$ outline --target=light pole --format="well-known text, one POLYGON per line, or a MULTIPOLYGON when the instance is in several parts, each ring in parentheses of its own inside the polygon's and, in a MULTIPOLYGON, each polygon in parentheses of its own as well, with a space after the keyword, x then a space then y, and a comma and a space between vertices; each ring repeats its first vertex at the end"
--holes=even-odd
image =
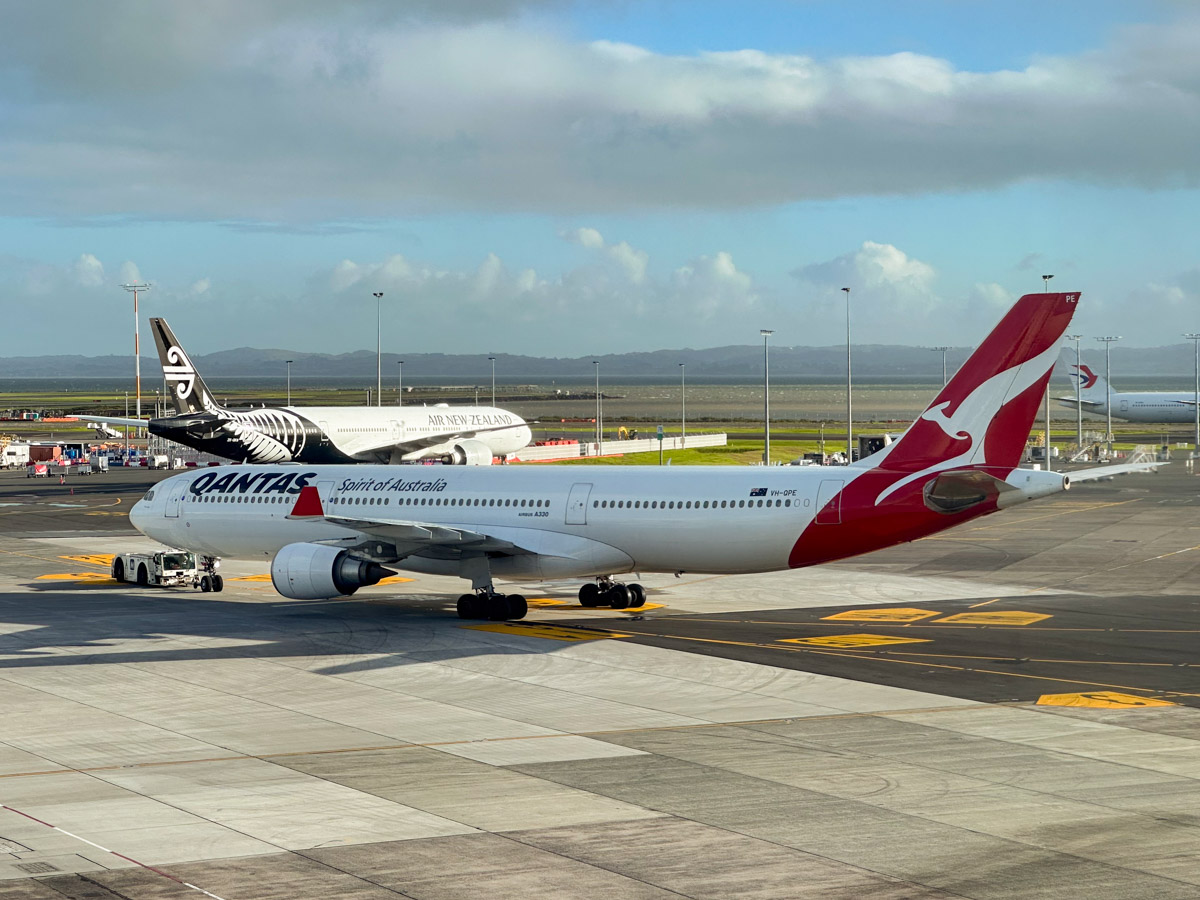
POLYGON ((402 406, 402 395, 403 391, 402 382, 402 369, 404 362, 403 360, 397 360, 398 368, 398 385, 397 389, 398 393, 397 407, 402 406))
POLYGON ((852 389, 851 356, 850 302, 850 287, 845 287, 841 289, 846 295, 846 349, 847 371, 847 422, 846 465, 853 463, 852 442, 852 389))
POLYGON ((947 383, 947 369, 946 354, 949 348, 948 346, 939 346, 930 348, 929 349, 934 352, 941 352, 942 356, 942 365, 943 387, 945 387, 947 383))
POLYGON ((760 329, 760 334, 763 338, 764 354, 764 445, 763 462, 764 466, 770 466, 770 436, 769 425, 770 421, 769 406, 769 371, 768 342, 769 336, 773 334, 774 330, 760 329))
POLYGON ((596 427, 597 455, 602 455, 602 428, 601 417, 602 411, 600 397, 599 374, 599 360, 593 360, 595 376, 595 389, 596 411, 595 417, 596 427))
POLYGON ((1096 340, 1105 344, 1106 364, 1105 370, 1106 392, 1106 431, 1107 457, 1111 459, 1112 453, 1111 409, 1111 396, 1112 392, 1110 378, 1110 349, 1112 343, 1120 340, 1121 336, 1096 337, 1096 340))
MULTIPOLYGON (((1044 417, 1045 421, 1044 438, 1044 462, 1046 471, 1052 471, 1051 456, 1050 419, 1050 381, 1053 371, 1053 366, 1046 382, 1044 401, 1044 417)), ((1048 286, 1050 280, 1055 276, 1052 274, 1041 276, 1044 283, 1044 292, 1049 293, 1048 286)))
POLYGON ((1080 350, 1080 340, 1083 335, 1077 334, 1065 336, 1067 340, 1073 340, 1075 343, 1076 355, 1076 394, 1077 416, 1077 449, 1082 452, 1082 405, 1081 400, 1082 378, 1082 374, 1080 370, 1081 361, 1080 350))
POLYGON ((681 374, 681 440, 680 447, 683 448, 686 443, 686 363, 680 363, 679 366, 681 374))
POLYGON ((377 381, 376 394, 377 406, 382 406, 381 375, 381 339, 380 312, 382 292, 373 292, 373 295, 377 301, 377 381))
POLYGON ((495 365, 496 357, 490 355, 488 358, 491 364, 491 404, 494 408, 496 404, 495 377, 495 365))
POLYGON ((1200 452, 1200 333, 1188 333, 1183 335, 1188 340, 1193 342, 1195 350, 1195 427, 1193 457, 1194 460, 1200 452))
POLYGON ((132 293, 134 302, 134 313, 135 327, 134 331, 135 341, 135 368, 136 408, 135 417, 141 419, 140 374, 140 350, 138 292, 148 292, 153 286, 148 283, 130 283, 121 285, 126 291, 132 293))
POLYGON ((293 360, 290 359, 286 360, 287 372, 287 405, 290 406, 291 402, 290 375, 291 367, 293 360))

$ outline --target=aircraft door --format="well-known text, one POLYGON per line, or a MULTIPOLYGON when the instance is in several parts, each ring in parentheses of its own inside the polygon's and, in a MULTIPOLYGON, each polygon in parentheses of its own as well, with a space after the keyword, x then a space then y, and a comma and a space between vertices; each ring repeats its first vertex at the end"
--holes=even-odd
POLYGON ((184 491, 187 485, 181 480, 173 484, 165 501, 164 514, 166 517, 179 518, 179 504, 184 491))
POLYGON ((592 487, 592 483, 579 483, 572 486, 567 503, 565 518, 565 524, 587 524, 587 506, 592 487))
POLYGON ((815 519, 817 525, 841 524, 841 492, 845 484, 843 480, 828 479, 821 482, 818 491, 816 503, 817 509, 815 519))
POLYGON ((1128 411, 1129 403, 1128 399, 1122 399, 1120 402, 1120 413, 1127 413, 1128 411))

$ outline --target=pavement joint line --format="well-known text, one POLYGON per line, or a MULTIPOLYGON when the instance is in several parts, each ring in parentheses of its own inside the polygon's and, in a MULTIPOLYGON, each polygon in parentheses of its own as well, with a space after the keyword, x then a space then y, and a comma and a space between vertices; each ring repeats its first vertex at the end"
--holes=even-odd
POLYGON ((93 773, 134 769, 254 760, 269 762, 275 759, 322 755, 347 754, 394 750, 431 749, 437 747, 573 737, 593 737, 605 735, 783 724, 798 721, 821 721, 837 719, 864 718, 880 715, 954 712, 963 709, 960 705, 863 712, 839 712, 810 716, 724 721, 594 730, 536 735, 514 735, 492 738, 413 743, 404 743, 311 750, 286 751, 258 754, 247 754, 88 767, 66 767, 59 769, 27 771, 0 774, 0 779, 93 773))
POLYGON ((144 863, 125 854, 112 850, 86 838, 47 822, 21 810, 0 802, 0 809, 7 810, 93 847, 145 869, 216 900, 224 900, 221 897, 152 865, 144 863))
MULTIPOLYGON (((1082 512, 1087 512, 1139 502, 1144 498, 1135 498, 1128 500, 1114 501, 1058 511, 1035 516, 1022 516, 1019 521, 1005 522, 969 527, 958 526, 956 533, 960 535, 1000 528, 1023 527, 1030 522, 1070 515, 1082 512)), ((927 540, 931 538, 922 538, 918 540, 927 540)))
MULTIPOLYGON (((78 514, 82 508, 93 509, 102 509, 111 508, 121 504, 121 499, 117 498, 114 503, 97 504, 93 506, 85 503, 83 506, 67 508, 54 507, 50 506, 39 506, 37 509, 37 514, 53 513, 73 513, 78 514)), ((27 515, 31 512, 28 508, 17 508, 12 510, 0 511, 0 516, 27 515)))

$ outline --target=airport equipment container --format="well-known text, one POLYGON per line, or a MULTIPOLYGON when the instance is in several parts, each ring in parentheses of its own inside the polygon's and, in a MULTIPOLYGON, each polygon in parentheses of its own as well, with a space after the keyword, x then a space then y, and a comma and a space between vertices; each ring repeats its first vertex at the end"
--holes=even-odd
POLYGON ((30 445, 26 443, 10 443, 3 449, 2 464, 3 468, 15 468, 27 465, 30 461, 30 445))

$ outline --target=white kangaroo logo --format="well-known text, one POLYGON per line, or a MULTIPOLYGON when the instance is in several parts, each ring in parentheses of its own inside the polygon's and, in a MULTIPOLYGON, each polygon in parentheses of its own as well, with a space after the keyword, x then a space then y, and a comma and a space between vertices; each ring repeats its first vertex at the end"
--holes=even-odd
MULTIPOLYGON (((986 465, 984 440, 988 427, 1005 403, 1018 396, 1040 380, 1053 366, 1059 354, 1059 345, 1053 344, 1039 355, 987 379, 970 392, 949 416, 945 412, 951 401, 940 403, 927 409, 919 418, 935 423, 950 438, 967 442, 961 454, 937 462, 897 481, 880 493, 875 502, 877 506, 893 493, 906 485, 927 475, 966 465, 986 465)), ((900 444, 889 445, 885 452, 900 444)))

